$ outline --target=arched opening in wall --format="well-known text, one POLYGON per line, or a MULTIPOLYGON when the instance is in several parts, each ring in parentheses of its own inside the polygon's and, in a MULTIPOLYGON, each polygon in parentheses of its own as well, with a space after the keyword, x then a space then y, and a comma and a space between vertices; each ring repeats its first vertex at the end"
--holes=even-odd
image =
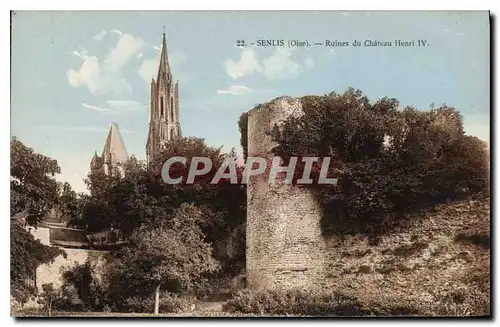
POLYGON ((174 129, 172 129, 174 128, 170 129, 170 139, 171 141, 174 137, 174 129))
POLYGON ((161 107, 160 113, 160 117, 163 117, 164 115, 164 103, 163 96, 161 96, 160 99, 160 109, 161 107))

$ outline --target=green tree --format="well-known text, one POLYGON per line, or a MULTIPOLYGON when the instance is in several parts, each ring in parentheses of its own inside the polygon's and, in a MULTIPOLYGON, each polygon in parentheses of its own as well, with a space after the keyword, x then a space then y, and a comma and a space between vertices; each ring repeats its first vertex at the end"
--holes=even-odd
POLYGON ((203 211, 193 205, 185 204, 154 226, 144 226, 135 231, 130 239, 130 243, 122 252, 122 256, 116 269, 112 275, 110 283, 112 302, 121 302, 116 297, 132 297, 150 292, 155 294, 155 313, 158 313, 160 288, 173 292, 188 291, 192 290, 203 275, 218 270, 218 262, 213 258, 211 245, 205 241, 205 237, 199 225, 203 218, 203 211))
POLYGON ((57 203, 57 183, 54 176, 61 172, 60 168, 56 160, 35 152, 13 136, 11 139, 11 166, 10 171, 11 179, 10 183, 11 193, 11 215, 21 212, 26 212, 27 216, 27 223, 35 225, 41 221, 46 213, 57 203))
POLYGON ((11 220, 10 233, 10 248, 11 260, 10 264, 11 282, 11 293, 18 300, 23 303, 32 295, 36 294, 34 279, 36 268, 41 264, 50 262, 57 256, 65 253, 59 249, 46 246, 36 240, 20 223, 14 215, 26 213, 28 224, 35 225, 41 221, 45 215, 57 202, 57 195, 58 184, 54 178, 55 174, 60 173, 60 168, 55 160, 37 153, 14 137, 11 140, 11 216, 15 218, 11 220))
MULTIPOLYGON (((203 279, 207 279, 217 271, 185 262, 175 256, 186 256, 186 248, 183 244, 197 237, 202 237, 204 249, 210 250, 210 256, 205 256, 200 264, 218 261, 226 273, 237 273, 235 267, 244 267, 245 253, 245 236, 244 231, 246 194, 244 186, 223 181, 217 185, 211 184, 212 177, 225 160, 233 160, 234 153, 224 154, 218 149, 206 145, 202 139, 192 138, 178 138, 167 144, 159 160, 147 166, 133 158, 123 165, 123 176, 119 178, 95 178, 89 175, 89 186, 94 192, 84 200, 83 217, 90 231, 99 231, 113 228, 121 230, 129 243, 120 253, 119 263, 110 268, 108 294, 109 302, 114 304, 117 310, 126 310, 128 300, 141 296, 137 291, 153 293, 161 281, 161 288, 173 292, 192 292, 201 279, 194 282, 192 276, 201 276, 197 271, 203 271, 203 279), (164 160, 173 156, 181 156, 191 158, 197 156, 210 157, 214 164, 211 172, 196 179, 194 184, 167 185, 161 178, 161 170, 164 160), (177 231, 171 224, 175 216, 183 214, 190 207, 189 213, 197 219, 186 218, 184 229, 191 232, 185 236, 181 230, 177 231), (162 271, 168 267, 154 262, 166 262, 167 259, 172 261, 168 268, 172 271, 162 271), (159 250, 151 245, 157 243, 163 245, 159 250), (181 235, 185 240, 178 239, 181 235), (158 255, 163 251, 163 256, 158 255)), ((186 165, 174 166, 171 172, 185 177, 189 169, 190 162, 186 165)), ((192 252, 197 254, 197 247, 193 244, 192 252)), ((187 260, 196 260, 187 255, 187 260)))
POLYGON ((81 219, 82 207, 82 195, 78 195, 75 191, 72 190, 71 186, 68 182, 60 183, 60 188, 58 200, 58 207, 64 219, 69 223, 74 225, 78 225, 78 223, 81 219))
MULTIPOLYGON (((232 234, 233 230, 244 224, 246 196, 244 185, 231 184, 224 181, 216 185, 210 183, 214 174, 224 161, 235 157, 234 153, 224 154, 218 149, 206 145, 203 139, 193 138, 177 138, 167 144, 159 160, 153 163, 149 167, 132 157, 123 167, 124 174, 122 178, 117 178, 101 176, 99 172, 91 173, 88 179, 89 189, 94 190, 89 197, 84 199, 83 212, 84 220, 90 232, 95 232, 111 228, 120 229, 127 237, 140 225, 154 226, 168 214, 185 203, 192 203, 203 209, 205 213, 203 222, 201 224, 208 241, 214 243, 232 234), (211 172, 196 179, 194 184, 167 185, 161 178, 161 169, 164 161, 171 156, 182 156, 188 158, 199 156, 210 157, 213 163, 213 167, 211 172)), ((186 166, 182 165, 174 166, 171 174, 178 174, 186 177, 189 170, 189 161, 186 166)), ((241 243, 244 237, 239 237, 237 260, 244 260, 244 253, 241 249, 241 243)))

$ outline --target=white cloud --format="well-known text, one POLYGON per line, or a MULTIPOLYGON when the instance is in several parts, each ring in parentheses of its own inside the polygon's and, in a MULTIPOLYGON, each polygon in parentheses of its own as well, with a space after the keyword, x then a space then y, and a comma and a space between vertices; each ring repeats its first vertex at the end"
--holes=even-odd
POLYGON ((155 76, 157 72, 160 59, 160 52, 158 52, 155 57, 156 58, 152 59, 143 60, 142 64, 139 69, 138 71, 139 75, 144 81, 149 82, 150 82, 153 77, 155 77, 155 76))
POLYGON ((111 33, 116 34, 121 36, 125 34, 121 31, 117 29, 114 29, 109 32, 111 35, 111 33))
POLYGON ((78 70, 70 69, 67 72, 68 81, 71 86, 76 87, 85 86, 93 95, 113 93, 118 95, 127 94, 131 94, 132 90, 130 85, 126 79, 122 76, 122 70, 129 61, 137 55, 146 43, 140 38, 131 36, 130 34, 122 34, 114 48, 113 46, 102 62, 98 57, 87 55, 87 51, 83 49, 79 52, 75 50, 72 53, 84 61, 78 70))
POLYGON ((239 60, 235 61, 228 59, 224 62, 224 64, 227 74, 234 79, 241 78, 248 74, 253 74, 256 72, 261 72, 262 69, 258 61, 257 55, 253 48, 248 48, 250 49, 245 49, 241 52, 239 60))
POLYGON ((96 94, 101 87, 102 81, 102 75, 99 60, 96 56, 92 56, 90 57, 86 57, 79 70, 77 71, 70 69, 68 70, 67 75, 69 84, 74 87, 86 86, 92 94, 96 94))
POLYGON ((111 109, 109 108, 104 108, 92 105, 86 104, 87 103, 82 103, 82 106, 85 108, 91 109, 100 112, 111 112, 111 109))
MULTIPOLYGON (((133 64, 136 68, 140 77, 148 82, 156 75, 158 68, 160 52, 160 48, 146 43, 143 39, 128 34, 116 29, 107 32, 103 30, 92 38, 100 40, 107 35, 113 34, 119 36, 115 46, 111 48, 103 58, 88 54, 86 49, 74 50, 71 53, 82 60, 81 67, 74 69, 68 69, 67 74, 68 83, 74 88, 85 87, 94 95, 104 95, 113 94, 121 96, 126 96, 132 94, 132 88, 126 77, 130 75, 124 73, 124 69, 133 64), (156 49, 157 53, 153 59, 145 59, 145 51, 151 48, 156 49)), ((181 52, 171 52, 169 57, 172 68, 175 72, 177 66, 185 62, 186 58, 185 54, 181 52)), ((182 77, 184 83, 189 77, 181 73, 177 73, 177 77, 182 77)))
POLYGON ((264 73, 267 78, 272 80, 279 79, 285 79, 297 76, 299 74, 303 71, 303 67, 299 64, 291 59, 291 55, 294 48, 279 47, 272 56, 262 61, 264 68, 264 73))
POLYGON ((108 100, 107 103, 110 108, 114 111, 124 112, 137 111, 144 108, 144 106, 138 102, 129 100, 108 100))
POLYGON ((113 34, 120 36, 126 34, 121 31, 116 29, 114 29, 110 31, 102 30, 92 38, 97 41, 101 41, 105 36, 113 34))
POLYGON ((87 50, 83 48, 80 52, 76 50, 73 50, 71 53, 75 55, 81 59, 84 60, 88 58, 87 54, 87 50))
POLYGON ((93 39, 99 41, 103 39, 103 37, 107 35, 107 32, 104 30, 102 30, 102 31, 98 33, 98 34, 93 37, 93 39))
POLYGON ((225 94, 238 95, 250 92, 252 91, 252 89, 248 87, 244 86, 232 85, 234 86, 230 86, 228 89, 222 90, 217 90, 217 93, 220 94, 225 94))
POLYGON ((112 71, 120 71, 128 61, 136 55, 143 46, 144 42, 141 38, 137 38, 132 36, 128 34, 124 34, 119 40, 117 44, 114 48, 110 50, 104 61, 104 66, 107 70, 112 71))
POLYGON ((314 60, 310 57, 307 57, 304 62, 304 64, 305 68, 309 70, 313 68, 314 68, 315 64, 314 60))
POLYGON ((138 102, 130 100, 106 100, 107 107, 104 107, 82 103, 82 107, 93 110, 98 112, 107 113, 112 113, 116 114, 123 113, 132 112, 140 110, 144 108, 144 106, 138 102))
MULTIPOLYGON (((251 75, 255 73, 263 74, 267 79, 271 80, 286 79, 295 77, 305 70, 303 66, 291 58, 293 52, 296 48, 278 47, 272 55, 262 60, 259 60, 258 56, 253 48, 248 48, 241 51, 239 60, 235 60, 229 59, 225 60, 224 65, 227 74, 234 79, 243 78, 244 76, 251 75)), ((307 58, 304 64, 308 70, 314 66, 314 60, 311 58, 307 58)))

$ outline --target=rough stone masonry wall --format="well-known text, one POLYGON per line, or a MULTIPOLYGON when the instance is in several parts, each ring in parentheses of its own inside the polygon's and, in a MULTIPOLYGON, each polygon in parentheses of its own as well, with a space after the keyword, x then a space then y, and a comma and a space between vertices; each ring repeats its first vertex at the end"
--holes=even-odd
POLYGON ((77 265, 84 265, 88 259, 92 266, 93 277, 100 281, 106 265, 110 264, 107 260, 111 254, 106 251, 96 251, 81 249, 63 249, 66 253, 66 258, 62 255, 57 256, 52 263, 40 265, 36 271, 36 285, 40 292, 42 291, 42 285, 45 284, 52 283, 55 289, 60 288, 63 284, 63 280, 62 276, 64 272, 69 270, 77 265))
MULTIPOLYGON (((320 286, 325 280, 325 246, 320 227, 321 209, 309 189, 280 183, 271 186, 264 174, 250 178, 247 189, 247 250, 246 255, 247 283, 249 288, 257 290, 264 289, 286 289, 302 287, 320 286)), ((267 157, 271 162, 274 155, 271 149, 276 145, 272 140, 269 134, 274 126, 280 124, 292 115, 302 115, 302 108, 300 100, 287 97, 283 97, 274 100, 264 105, 259 106, 248 112, 248 157, 267 157)))

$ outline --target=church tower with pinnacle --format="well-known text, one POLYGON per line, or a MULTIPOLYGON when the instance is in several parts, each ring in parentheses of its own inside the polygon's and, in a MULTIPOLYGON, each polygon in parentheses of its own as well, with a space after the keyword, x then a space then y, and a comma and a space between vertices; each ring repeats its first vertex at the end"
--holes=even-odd
POLYGON ((119 131, 119 127, 116 123, 112 123, 109 130, 101 156, 99 156, 96 151, 90 163, 91 172, 98 171, 103 171, 107 176, 112 175, 116 172, 123 172, 121 165, 125 164, 129 159, 129 157, 124 143, 119 131))
POLYGON ((162 46, 158 71, 156 82, 154 77, 151 82, 150 107, 149 132, 146 147, 147 160, 149 164, 158 157, 166 143, 181 135, 179 119, 179 100, 178 81, 174 82, 173 76, 170 68, 167 50, 166 36, 163 32, 162 46))

